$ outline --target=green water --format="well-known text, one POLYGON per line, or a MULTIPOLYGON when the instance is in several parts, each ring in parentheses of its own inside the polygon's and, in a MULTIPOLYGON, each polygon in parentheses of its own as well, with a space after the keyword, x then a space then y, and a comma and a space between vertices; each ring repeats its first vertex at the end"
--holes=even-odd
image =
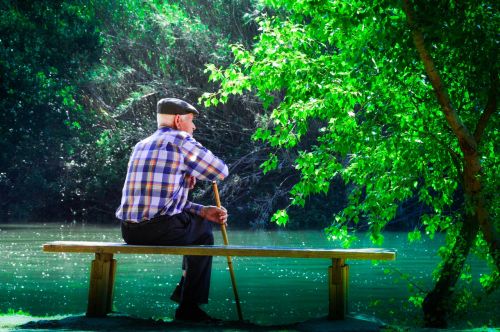
MULTIPOLYGON (((83 313, 86 309, 90 262, 93 258, 93 254, 58 254, 42 252, 41 247, 44 242, 58 240, 121 241, 119 228, 82 225, 0 225, 0 313, 6 313, 9 309, 22 310, 33 315, 46 315, 83 313)), ((234 257, 233 261, 244 317, 254 323, 267 324, 284 324, 327 315, 328 308, 327 285, 327 268, 331 261, 323 259, 254 258, 234 257)), ((412 325, 420 324, 421 312, 408 303, 408 283, 399 280, 402 274, 411 274, 413 282, 426 289, 432 286, 431 274, 438 261, 436 250, 443 239, 409 244, 405 233, 388 233, 383 247, 397 249, 397 261, 375 265, 368 261, 349 260, 350 270, 349 310, 352 314, 373 315, 389 323, 394 322, 412 325), (388 275, 383 272, 386 268, 398 269, 398 273, 388 275)), ((118 262, 114 301, 115 311, 141 317, 172 318, 177 305, 168 299, 180 276, 181 257, 160 255, 114 255, 118 262)), ((336 248, 338 244, 327 241, 321 231, 236 231, 228 229, 229 243, 243 245, 289 246, 325 248, 336 248)), ((213 316, 224 319, 237 320, 230 279, 225 257, 214 257, 210 302, 205 309, 213 316)), ((486 324, 500 325, 499 320, 495 313, 500 301, 500 296, 498 291, 452 324, 466 327, 469 321, 474 327, 486 324)), ((472 270, 475 275, 489 272, 484 263, 471 260, 472 270)), ((365 236, 361 235, 356 247, 374 247, 365 236)), ((216 243, 223 243, 219 232, 214 229, 216 243)))

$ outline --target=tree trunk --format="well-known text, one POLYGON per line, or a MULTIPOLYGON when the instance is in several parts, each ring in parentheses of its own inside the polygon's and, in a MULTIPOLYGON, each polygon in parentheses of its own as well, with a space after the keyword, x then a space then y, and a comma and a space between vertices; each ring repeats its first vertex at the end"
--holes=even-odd
POLYGON ((426 295, 423 303, 424 321, 426 327, 446 328, 447 324, 446 321, 453 304, 452 296, 455 285, 460 275, 468 255, 478 231, 477 223, 473 221, 474 216, 466 216, 458 236, 450 254, 446 259, 440 272, 440 274, 433 290, 426 295))
POLYGON ((479 231, 479 221, 485 216, 486 210, 484 206, 484 201, 481 190, 481 184, 479 176, 480 166, 478 153, 473 153, 465 156, 464 171, 463 177, 465 201, 464 212, 465 217, 462 223, 455 242, 448 257, 446 257, 438 278, 433 290, 427 294, 423 303, 424 321, 426 327, 430 327, 445 328, 448 315, 452 309, 454 288, 462 271, 467 257, 479 231))

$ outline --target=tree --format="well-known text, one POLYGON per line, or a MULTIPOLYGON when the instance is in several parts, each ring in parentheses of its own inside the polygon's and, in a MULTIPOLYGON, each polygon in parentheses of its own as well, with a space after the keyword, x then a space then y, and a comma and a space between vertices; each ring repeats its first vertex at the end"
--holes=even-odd
POLYGON ((84 79, 84 74, 98 59, 100 52, 99 34, 89 19, 89 8, 69 2, 47 0, 49 1, 3 1, 0 7, 0 117, 0 214, 0 220, 40 218, 47 216, 60 217, 60 203, 63 198, 65 183, 62 175, 68 158, 75 153, 75 144, 80 126, 80 119, 87 118, 75 100, 77 82, 84 79))
MULTIPOLYGON (((454 288, 471 250, 488 260, 492 267, 492 275, 480 281, 489 293, 498 286, 500 258, 498 244, 498 178, 499 148, 497 107, 498 83, 498 3, 486 1, 372 1, 315 1, 268 0, 257 20, 261 31, 251 50, 239 45, 233 45, 234 62, 226 67, 206 66, 211 79, 222 84, 217 92, 204 94, 205 105, 224 103, 231 94, 253 93, 270 109, 253 138, 266 142, 277 150, 300 147, 294 166, 302 176, 291 190, 291 205, 304 206, 305 198, 314 193, 327 192, 331 181, 338 175, 351 187, 347 206, 337 214, 327 232, 329 237, 349 244, 353 239, 348 226, 368 223, 372 240, 379 245, 384 240, 381 231, 395 215, 398 205, 415 196, 427 205, 429 212, 420 217, 421 226, 408 234, 411 239, 419 238, 422 231, 432 238, 436 232, 446 232, 446 245, 439 250, 442 259, 434 288, 424 297, 422 305, 426 325, 442 327, 453 308, 454 288), (313 147, 301 148, 298 143, 310 130, 310 123, 319 121, 321 125, 313 147)), ((269 160, 263 164, 264 171, 272 170, 278 163, 277 154, 271 154, 269 160)), ((272 219, 281 225, 287 222, 287 211, 282 209, 272 219)))

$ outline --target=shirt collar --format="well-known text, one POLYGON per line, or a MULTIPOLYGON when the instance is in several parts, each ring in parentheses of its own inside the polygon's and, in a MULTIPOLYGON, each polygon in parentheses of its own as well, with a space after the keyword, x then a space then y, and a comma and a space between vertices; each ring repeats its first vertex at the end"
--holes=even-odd
POLYGON ((172 128, 167 126, 163 126, 163 127, 158 128, 156 132, 161 133, 179 134, 187 136, 192 137, 189 133, 172 128))

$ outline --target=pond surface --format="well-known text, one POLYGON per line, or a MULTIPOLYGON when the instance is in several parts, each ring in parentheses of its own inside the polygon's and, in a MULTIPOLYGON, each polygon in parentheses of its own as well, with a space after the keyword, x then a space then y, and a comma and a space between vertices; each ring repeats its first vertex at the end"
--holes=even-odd
MULTIPOLYGON (((58 225, 53 224, 19 225, 0 225, 0 313, 5 313, 10 309, 25 311, 33 315, 80 314, 86 311, 90 264, 94 254, 58 254, 41 252, 43 242, 58 240, 76 240, 122 242, 119 227, 74 224, 58 225)), ((331 260, 324 259, 253 258, 234 257, 233 262, 244 318, 258 324, 285 324, 327 315, 328 309, 327 270, 331 260)), ((374 264, 369 261, 347 260, 350 267, 349 310, 352 314, 371 315, 390 323, 413 325, 421 323, 421 311, 408 302, 410 291, 403 275, 411 275, 411 282, 424 289, 428 289, 433 285, 431 275, 438 262, 437 249, 444 239, 439 237, 434 241, 424 240, 418 243, 408 244, 406 233, 386 233, 383 247, 397 249, 397 261, 374 264), (387 274, 388 269, 396 272, 387 274)), ((121 255, 117 254, 118 267, 115 285, 114 308, 118 312, 144 318, 149 317, 171 319, 174 315, 176 304, 168 299, 180 277, 181 257, 160 255, 121 255)), ((322 231, 239 231, 228 229, 229 243, 242 245, 289 246, 315 248, 339 248, 338 244, 327 241, 322 231)), ((217 318, 237 320, 233 294, 225 257, 214 257, 210 301, 205 310, 217 318)), ((468 327, 489 324, 499 327, 500 323, 495 313, 500 301, 500 295, 497 291, 451 325, 468 327)), ((484 263, 471 259, 473 275, 490 272, 484 263)), ((373 247, 365 234, 359 234, 360 240, 352 247, 373 247)), ((221 233, 214 228, 215 243, 222 243, 221 233)))

